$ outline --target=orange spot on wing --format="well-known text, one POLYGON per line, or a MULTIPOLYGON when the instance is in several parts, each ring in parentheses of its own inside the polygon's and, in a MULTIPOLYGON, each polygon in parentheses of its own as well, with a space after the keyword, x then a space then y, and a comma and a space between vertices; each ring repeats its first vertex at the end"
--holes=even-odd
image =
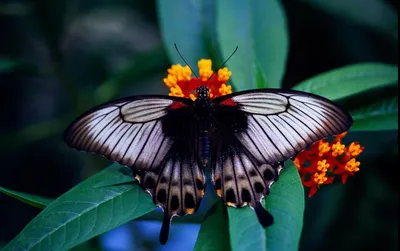
POLYGON ((193 214, 194 212, 194 208, 188 208, 186 209, 187 213, 188 214, 193 214))

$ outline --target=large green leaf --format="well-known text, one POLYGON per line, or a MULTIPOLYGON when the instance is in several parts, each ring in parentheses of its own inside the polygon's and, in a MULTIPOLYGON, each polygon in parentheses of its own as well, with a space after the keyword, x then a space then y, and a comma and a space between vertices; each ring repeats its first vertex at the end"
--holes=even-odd
POLYGON ((303 222, 304 204, 304 190, 296 167, 291 163, 288 167, 283 170, 277 182, 272 185, 270 193, 264 201, 265 208, 274 216, 274 224, 264 230, 258 221, 254 211, 248 207, 237 209, 228 207, 230 237, 232 250, 298 250, 298 246, 301 234, 303 222))
POLYGON ((216 1, 217 11, 217 31, 219 44, 223 57, 228 57, 238 45, 239 49, 227 65, 232 72, 232 80, 237 90, 253 89, 258 87, 280 87, 285 70, 286 62, 288 51, 288 34, 285 14, 282 6, 279 0, 259 1, 250 1, 242 0, 236 1, 223 0, 216 1), (265 81, 262 86, 258 82, 258 72, 261 72, 265 81))
POLYGON ((267 245, 267 250, 298 250, 303 224, 303 219, 305 206, 304 189, 297 169, 291 161, 286 162, 289 167, 285 170, 283 170, 277 182, 271 186, 271 192, 267 197, 265 204, 266 208, 274 217, 274 224, 270 227, 266 229, 267 245))
POLYGON ((306 80, 296 85, 293 89, 312 93, 323 96, 332 100, 336 100, 376 88, 397 85, 398 79, 398 67, 394 65, 390 65, 379 63, 363 63, 343 67, 326 72, 306 80))
POLYGON ((266 250, 266 237, 265 232, 263 228, 258 221, 255 212, 251 208, 247 207, 242 208, 238 209, 236 208, 228 207, 230 242, 233 251, 252 250, 266 250))
POLYGON ((197 65, 197 61, 202 58, 208 58, 208 51, 205 39, 205 30, 206 20, 208 20, 212 6, 209 5, 210 1, 188 1, 184 0, 166 1, 158 0, 157 2, 158 18, 164 43, 172 63, 180 63, 184 65, 184 63, 175 49, 174 44, 175 42, 177 44, 178 48, 189 65, 194 69, 197 65))
POLYGON ((196 251, 215 250, 230 250, 229 240, 228 221, 225 205, 220 201, 219 201, 209 210, 201 226, 194 250, 196 251))
POLYGON ((106 169, 103 171, 107 172, 107 179, 101 180, 100 180, 93 185, 93 188, 98 188, 112 186, 121 185, 129 183, 133 183, 136 179, 132 176, 132 172, 131 168, 119 167, 118 171, 115 171, 115 169, 106 169))
POLYGON ((338 0, 332 1, 310 0, 299 0, 310 5, 315 8, 318 8, 330 14, 332 14, 355 23, 360 24, 373 29, 377 32, 389 35, 396 40, 398 39, 398 15, 396 9, 390 2, 379 0, 364 0, 361 5, 359 0, 338 0))
POLYGON ((114 228, 120 225, 154 210, 155 206, 148 194, 135 184, 128 184, 95 188, 98 184, 120 172, 125 173, 129 173, 126 167, 122 167, 114 164, 88 179, 79 184, 58 198, 50 204, 27 225, 18 236, 13 239, 3 250, 64 250, 69 249, 91 238, 114 228))
POLYGON ((2 193, 10 196, 23 202, 35 207, 40 208, 44 208, 54 200, 52 199, 40 196, 17 191, 10 189, 5 188, 0 186, 0 193, 2 193))
POLYGON ((352 131, 369 130, 373 131, 380 130, 398 130, 398 96, 394 97, 377 101, 365 107, 362 107, 355 110, 350 111, 354 121, 353 127, 352 125, 351 129, 352 131))

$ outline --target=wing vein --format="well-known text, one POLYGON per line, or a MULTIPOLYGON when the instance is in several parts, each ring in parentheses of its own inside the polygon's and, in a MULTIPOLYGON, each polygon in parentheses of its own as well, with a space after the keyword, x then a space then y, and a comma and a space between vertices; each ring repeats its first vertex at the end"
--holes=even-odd
MULTIPOLYGON (((82 125, 86 125, 94 121, 102 116, 106 117, 107 116, 111 113, 115 111, 115 110, 119 108, 115 108, 115 109, 104 114, 100 114, 94 117, 93 118, 87 115, 83 120, 80 120, 76 126, 81 129, 84 128, 82 125), (89 119, 89 123, 88 121, 89 119)), ((75 127, 70 133, 70 134, 72 138, 76 136, 75 135, 71 135, 75 133, 75 127)))
POLYGON ((163 144, 166 138, 163 134, 163 137, 159 146, 156 152, 155 156, 152 161, 151 165, 149 167, 150 170, 152 170, 153 165, 156 159, 163 144))
MULTIPOLYGON (((87 147, 84 148, 90 149, 94 141, 95 142, 99 136, 105 129, 105 128, 109 128, 108 127, 111 123, 116 123, 118 121, 118 117, 115 117, 112 119, 102 128, 100 130, 96 135, 96 136, 92 138, 91 142, 89 143, 87 147)), ((86 144, 88 143, 87 141, 86 144)), ((113 125, 115 124, 111 124, 113 125)))
MULTIPOLYGON (((257 145, 258 144, 255 144, 254 140, 251 138, 247 131, 245 133, 249 139, 255 147, 265 161, 267 161, 267 159, 266 159, 257 145)), ((242 142, 241 145, 245 148, 242 142)))
POLYGON ((260 124, 258 120, 252 115, 252 116, 254 120, 258 125, 267 137, 272 144, 278 151, 281 155, 281 156, 285 158, 285 156, 273 141, 266 131, 264 129, 260 124))
MULTIPOLYGON (((319 126, 317 127, 316 127, 319 132, 323 135, 324 135, 322 131, 320 130, 324 130, 328 135, 331 134, 331 133, 326 130, 324 126, 320 124, 318 120, 315 119, 308 114, 303 111, 300 109, 294 106, 291 108, 295 108, 292 110, 296 110, 298 114, 302 113, 303 114, 309 118, 313 121, 319 126)), ((324 115, 323 117, 326 119, 324 115)))
POLYGON ((147 136, 147 138, 146 138, 144 143, 142 145, 140 151, 139 151, 135 160, 133 164, 131 165, 133 166, 135 165, 137 161, 140 157, 148 141, 152 134, 155 127, 156 127, 157 123, 154 123, 154 124, 151 129, 147 136))
POLYGON ((316 138, 313 139, 314 141, 318 139, 318 135, 316 135, 312 129, 300 119, 296 116, 296 112, 292 111, 294 110, 290 111, 288 109, 287 114, 289 114, 290 115, 302 124, 311 132, 312 135, 313 133, 316 138))
MULTIPOLYGON (((245 166, 242 160, 242 156, 240 155, 238 155, 239 161, 241 162, 242 166, 247 178, 248 183, 251 189, 253 196, 254 201, 256 198, 256 194, 254 190, 253 186, 251 182, 251 180, 248 174, 245 166)), ((254 168, 257 169, 257 167, 254 168)))
POLYGON ((125 134, 129 131, 130 131, 133 125, 132 123, 127 130, 126 128, 126 130, 120 137, 114 146, 111 152, 110 151, 110 156, 111 156, 116 148, 119 144, 122 138, 124 138, 125 134))
MULTIPOLYGON (((73 136, 73 138, 72 142, 77 144, 77 145, 82 147, 83 149, 82 145, 85 145, 86 143, 87 142, 83 143, 81 142, 84 141, 88 139, 87 135, 82 137, 82 134, 84 134, 86 127, 85 128, 86 123, 85 125, 78 127, 80 128, 76 131, 76 135, 73 136), (76 140, 75 138, 76 136, 76 140)), ((109 114, 107 114, 97 122, 96 121, 96 125, 105 119, 108 115, 109 114)), ((96 120, 92 120, 91 123, 94 121, 96 120)), ((101 116, 97 117, 100 118, 101 116)))
MULTIPOLYGON (((325 116, 325 115, 329 117, 332 121, 335 121, 336 118, 339 117, 340 123, 341 124, 343 125, 343 128, 345 128, 346 123, 341 120, 339 115, 338 117, 337 114, 333 114, 329 112, 326 112, 326 114, 324 114, 319 111, 315 109, 314 109, 306 104, 305 105, 311 109, 315 110, 313 111, 315 112, 321 116, 325 116)), ((339 124, 339 128, 338 128, 336 123, 331 123, 329 120, 329 122, 337 131, 341 131, 343 130, 339 124)))
POLYGON ((277 115, 279 118, 291 128, 292 128, 293 133, 294 132, 303 140, 306 145, 308 144, 307 140, 305 140, 301 134, 297 132, 298 131, 283 118, 279 115, 277 115))
MULTIPOLYGON (((116 129, 117 131, 119 127, 125 123, 120 123, 117 127, 113 129, 102 143, 100 147, 99 146, 97 150, 93 149, 95 151, 101 150, 102 149, 104 145, 116 131, 116 129)), ((119 121, 117 120, 115 123, 116 123, 119 121)), ((114 125, 115 124, 111 125, 114 126, 114 125)))
POLYGON ((196 186, 195 179, 193 171, 193 167, 191 162, 190 164, 190 168, 192 175, 192 181, 193 189, 195 196, 196 200, 195 200, 197 203, 198 199, 198 192, 196 187, 194 186, 196 186))
MULTIPOLYGON (((171 185, 173 177, 173 173, 172 173, 170 177, 169 176, 169 181, 167 197, 167 202, 166 211, 168 211, 168 216, 171 217, 171 216, 168 209, 169 209, 170 205, 170 195, 171 185)), ((172 171, 173 172, 175 168, 173 167, 175 167, 175 163, 176 161, 174 160, 170 162, 172 162, 172 163, 171 167, 172 171)), ((162 174, 162 172, 160 176, 161 178, 162 174)))
POLYGON ((270 122, 279 132, 282 136, 293 149, 295 152, 295 148, 296 149, 288 139, 282 132, 279 128, 280 127, 276 126, 274 122, 267 116, 266 118, 270 121, 270 122))
POLYGON ((244 151, 250 156, 247 156, 252 163, 255 168, 256 172, 257 172, 264 183, 264 185, 267 187, 268 186, 261 173, 259 169, 259 165, 256 163, 254 162, 256 161, 255 157, 251 155, 251 154, 248 150, 244 148, 244 151))
MULTIPOLYGON (((234 154, 233 153, 230 157, 232 165, 233 175, 235 180, 236 194, 237 200, 238 198, 237 204, 240 205, 241 203, 241 198, 239 196, 239 190, 238 185, 237 178, 235 170, 234 158, 234 154), (240 200, 240 204, 239 202, 240 200)), ((234 150, 235 154, 237 154, 236 149, 234 150)))
POLYGON ((125 152, 122 158, 121 158, 122 160, 126 158, 125 157, 126 154, 129 150, 137 135, 138 135, 142 128, 144 124, 141 124, 135 135, 132 139, 125 151, 125 152))
POLYGON ((304 101, 296 100, 301 103, 302 103, 307 106, 314 110, 314 109, 309 106, 316 106, 321 109, 325 111, 325 112, 330 114, 335 117, 334 118, 338 119, 345 125, 347 124, 346 121, 342 120, 342 116, 336 116, 341 113, 342 113, 341 111, 337 112, 338 109, 335 106, 334 109, 329 107, 329 110, 327 106, 318 106, 314 103, 304 101))

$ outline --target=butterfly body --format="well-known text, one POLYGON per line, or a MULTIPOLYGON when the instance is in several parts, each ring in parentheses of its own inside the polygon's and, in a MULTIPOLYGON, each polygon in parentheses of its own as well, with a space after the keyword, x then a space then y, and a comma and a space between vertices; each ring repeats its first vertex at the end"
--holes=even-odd
POLYGON ((193 105, 193 115, 197 121, 198 125, 198 156, 199 156, 203 166, 204 166, 208 163, 210 156, 210 138, 209 134, 210 128, 209 117, 212 111, 213 107, 208 92, 208 88, 204 86, 198 87, 198 97, 193 105))
POLYGON ((77 149, 101 154, 121 164, 131 167, 137 175, 143 189, 150 193, 155 204, 164 210, 164 219, 160 237, 161 244, 167 241, 170 221, 174 215, 194 214, 199 206, 205 190, 205 181, 204 168, 208 163, 211 168, 211 178, 216 192, 227 205, 236 207, 249 206, 254 209, 260 222, 264 227, 272 224, 273 218, 262 206, 261 201, 269 192, 272 184, 277 181, 285 161, 320 139, 347 131, 353 122, 350 115, 332 102, 320 96, 296 91, 273 89, 265 89, 245 91, 210 99, 207 86, 201 86, 196 89, 197 100, 159 95, 137 96, 125 98, 101 105, 81 115, 65 132, 65 140, 68 145, 77 149))

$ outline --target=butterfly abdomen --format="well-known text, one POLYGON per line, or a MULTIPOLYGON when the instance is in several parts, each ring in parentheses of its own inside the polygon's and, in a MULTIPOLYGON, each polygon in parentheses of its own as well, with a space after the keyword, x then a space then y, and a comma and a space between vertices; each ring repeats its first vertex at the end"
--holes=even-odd
POLYGON ((208 127, 204 124, 200 127, 199 136, 199 155, 204 166, 205 165, 209 162, 208 161, 210 156, 210 144, 208 131, 208 127))

